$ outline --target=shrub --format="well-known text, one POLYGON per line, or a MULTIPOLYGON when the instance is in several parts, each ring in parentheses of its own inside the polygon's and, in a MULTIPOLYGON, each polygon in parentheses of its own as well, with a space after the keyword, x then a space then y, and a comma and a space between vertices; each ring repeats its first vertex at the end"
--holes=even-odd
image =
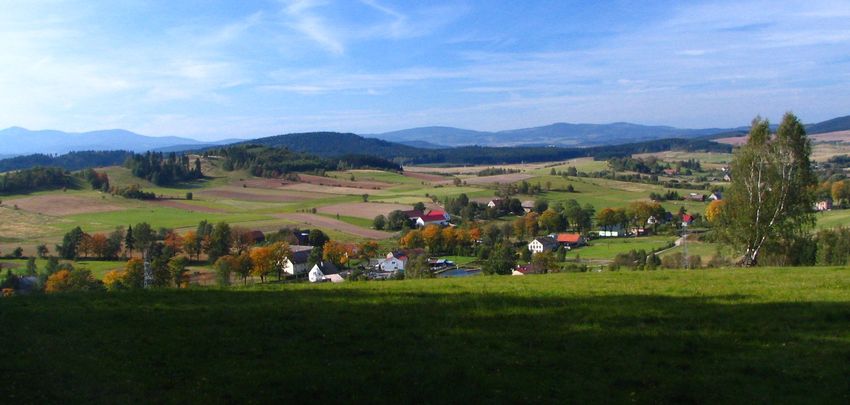
POLYGON ((45 287, 45 292, 50 293, 56 293, 80 291, 96 291, 104 289, 102 283, 94 278, 89 270, 82 269, 76 270, 61 270, 48 277, 45 287))

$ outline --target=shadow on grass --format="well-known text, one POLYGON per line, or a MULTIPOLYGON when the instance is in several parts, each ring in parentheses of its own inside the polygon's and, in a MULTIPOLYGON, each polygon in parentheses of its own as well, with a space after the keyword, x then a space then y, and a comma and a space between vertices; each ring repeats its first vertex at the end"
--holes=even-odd
POLYGON ((171 291, 17 298, 0 301, 1 340, 7 353, 0 366, 0 397, 13 402, 270 402, 279 400, 369 402, 674 402, 697 403, 736 402, 847 402, 850 398, 850 302, 753 303, 744 295, 689 297, 618 295, 586 297, 544 297, 473 293, 466 291, 440 293, 344 289, 296 289, 283 291, 171 291))

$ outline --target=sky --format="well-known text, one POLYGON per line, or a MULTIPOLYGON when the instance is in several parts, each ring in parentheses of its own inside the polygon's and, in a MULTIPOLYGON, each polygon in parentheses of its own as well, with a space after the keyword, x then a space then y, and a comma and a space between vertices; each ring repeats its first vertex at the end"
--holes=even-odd
POLYGON ((557 122, 586 123, 628 122, 689 128, 745 126, 758 114, 777 122, 783 112, 792 111, 808 123, 850 114, 850 3, 846 1, 539 1, 295 0, 291 1, 145 0, 0 0, 0 128, 12 126, 73 131, 121 128, 153 136, 176 135, 205 140, 259 137, 285 133, 327 130, 365 134, 436 125, 482 130, 503 130, 546 125, 557 122))

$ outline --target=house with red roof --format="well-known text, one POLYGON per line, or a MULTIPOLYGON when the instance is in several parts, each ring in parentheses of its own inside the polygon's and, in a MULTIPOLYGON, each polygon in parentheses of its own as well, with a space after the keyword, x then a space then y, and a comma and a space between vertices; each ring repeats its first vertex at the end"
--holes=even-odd
POLYGON ((417 227, 423 227, 428 225, 433 224, 444 226, 449 224, 450 215, 444 211, 438 210, 432 210, 428 212, 428 213, 417 218, 415 221, 417 227))
POLYGON ((586 240, 581 234, 577 233, 561 233, 556 235, 555 234, 555 238, 558 244, 558 245, 565 246, 568 248, 572 248, 581 246, 586 245, 586 240))

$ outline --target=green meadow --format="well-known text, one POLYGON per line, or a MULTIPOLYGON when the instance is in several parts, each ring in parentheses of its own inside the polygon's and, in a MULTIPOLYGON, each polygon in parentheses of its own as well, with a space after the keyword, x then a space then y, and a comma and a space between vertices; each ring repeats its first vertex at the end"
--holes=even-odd
POLYGON ((310 285, 267 285, 231 290, 199 289, 14 297, 2 301, 0 339, 9 352, 3 362, 0 395, 7 403, 250 402, 310 402, 617 403, 846 403, 850 397, 850 272, 842 268, 762 268, 720 270, 578 273, 520 277, 490 276, 450 279, 310 285))

